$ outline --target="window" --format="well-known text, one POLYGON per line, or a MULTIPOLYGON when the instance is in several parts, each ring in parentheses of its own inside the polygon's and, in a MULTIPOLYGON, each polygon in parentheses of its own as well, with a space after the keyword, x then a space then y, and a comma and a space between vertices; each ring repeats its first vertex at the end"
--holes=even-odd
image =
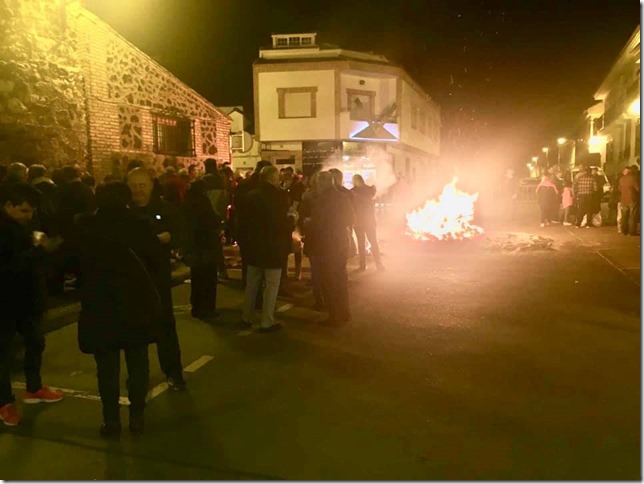
POLYGON ((293 88, 277 88, 278 96, 278 115, 280 119, 293 118, 315 118, 317 114, 316 103, 317 87, 297 87, 293 88))
POLYGON ((276 39, 276 46, 279 47, 284 47, 288 46, 288 39, 286 38, 280 38, 276 39))
POLYGON ((426 115, 424 110, 419 110, 419 131, 423 134, 427 133, 426 132, 426 115))
POLYGON ((153 134, 154 152, 158 154, 162 154, 184 156, 194 156, 193 123, 191 120, 168 116, 157 115, 153 117, 153 134))
POLYGON ((640 118, 637 118, 636 122, 635 139, 635 152, 634 150, 635 156, 639 157, 640 151, 641 142, 640 123, 640 118))
POLYGON ((304 45, 310 46, 308 45, 312 45, 312 38, 310 37, 304 37, 301 39, 301 43, 304 47, 304 45))
POLYGON ((300 37, 289 37, 288 42, 289 42, 289 46, 299 46, 301 41, 300 37))
POLYGON ((375 116, 375 92, 363 90, 347 89, 347 102, 351 120, 364 121, 371 121, 375 116))
POLYGON ((412 129, 417 129, 418 127, 418 120, 419 110, 417 106, 412 105, 411 110, 411 125, 412 129))

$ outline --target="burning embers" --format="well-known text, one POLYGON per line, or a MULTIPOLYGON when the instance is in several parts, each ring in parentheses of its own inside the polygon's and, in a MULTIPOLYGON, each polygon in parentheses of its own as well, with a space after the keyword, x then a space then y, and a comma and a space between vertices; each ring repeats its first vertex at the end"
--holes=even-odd
POLYGON ((478 193, 470 194, 461 191, 455 186, 458 180, 455 176, 450 183, 446 185, 437 200, 428 200, 423 207, 406 214, 407 224, 406 234, 416 240, 423 241, 461 240, 472 239, 484 233, 482 228, 471 223, 474 219, 475 203, 478 198, 478 193))

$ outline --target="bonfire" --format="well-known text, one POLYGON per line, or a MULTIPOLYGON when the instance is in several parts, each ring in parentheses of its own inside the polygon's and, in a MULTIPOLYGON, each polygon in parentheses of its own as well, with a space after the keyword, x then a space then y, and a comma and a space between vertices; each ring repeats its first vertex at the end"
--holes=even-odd
POLYGON ((475 209, 475 203, 478 198, 478 193, 470 194, 461 191, 455 186, 458 180, 455 176, 444 188, 438 199, 427 201, 423 207, 406 214, 407 224, 406 234, 416 240, 423 241, 463 240, 476 238, 485 231, 480 227, 473 224, 475 209))

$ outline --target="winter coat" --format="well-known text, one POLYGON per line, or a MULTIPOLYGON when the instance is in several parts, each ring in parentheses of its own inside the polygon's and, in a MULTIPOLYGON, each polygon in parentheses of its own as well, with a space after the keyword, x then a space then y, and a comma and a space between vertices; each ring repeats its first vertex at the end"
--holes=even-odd
POLYGON ((159 272, 157 280, 160 289, 168 290, 172 283, 171 268, 171 250, 184 247, 185 241, 185 223, 181 216, 180 211, 173 204, 158 198, 154 198, 144 207, 132 207, 131 210, 136 216, 146 220, 152 225, 155 235, 168 231, 171 235, 171 240, 169 244, 161 244, 159 259, 158 263, 159 267, 159 272))
POLYGON ((182 212, 186 225, 184 250, 185 248, 184 258, 190 267, 216 263, 221 250, 220 232, 223 228, 222 219, 213 209, 202 181, 195 181, 186 194, 182 208, 182 212))
POLYGON ((135 216, 128 208, 116 209, 99 209, 96 214, 87 214, 79 217, 78 226, 81 266, 79 290, 81 309, 78 325, 78 340, 80 349, 83 353, 94 354, 98 352, 118 350, 152 343, 158 339, 161 316, 161 301, 154 282, 158 272, 160 245, 150 223, 135 216))
POLYGON ((3 302, 0 312, 0 327, 5 322, 19 319, 34 320, 38 319, 45 313, 47 302, 47 296, 44 266, 46 253, 41 247, 34 247, 32 232, 30 225, 22 225, 17 223, 0 210, 0 294, 2 294, 3 302))
POLYGON ((628 175, 623 175, 619 181, 620 203, 624 205, 629 205, 638 203, 640 197, 639 193, 640 187, 639 181, 637 177, 631 173, 626 174, 628 175))
POLYGON ((376 222, 375 211, 375 203, 374 199, 376 195, 376 188, 373 186, 364 185, 362 186, 356 186, 351 189, 352 199, 355 216, 355 225, 358 227, 368 227, 375 226, 376 222))
POLYGON ((262 181, 257 188, 249 193, 246 202, 248 219, 247 246, 246 255, 248 265, 263 268, 282 268, 291 249, 292 237, 292 232, 294 228, 294 219, 288 216, 289 207, 287 194, 283 190, 262 181))
POLYGON ((248 241, 250 225, 252 218, 251 211, 248 206, 248 195, 259 186, 259 173, 255 172, 250 178, 242 181, 235 190, 233 203, 235 207, 235 238, 240 245, 245 245, 248 241))
POLYGON ((342 191, 334 188, 330 188, 321 193, 313 200, 311 218, 307 231, 307 241, 311 242, 312 255, 332 258, 336 257, 347 258, 350 249, 349 228, 354 222, 353 211, 349 197, 342 191))

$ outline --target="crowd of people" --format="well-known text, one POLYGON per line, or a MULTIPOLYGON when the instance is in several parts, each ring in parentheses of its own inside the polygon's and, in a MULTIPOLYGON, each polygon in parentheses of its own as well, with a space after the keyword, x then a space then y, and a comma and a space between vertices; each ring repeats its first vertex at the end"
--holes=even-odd
MULTIPOLYGON (((589 228, 602 225, 601 204, 604 199, 605 177, 601 175, 596 167, 589 167, 583 166, 573 180, 566 176, 561 172, 549 172, 544 175, 536 189, 537 200, 540 208, 540 221, 541 227, 562 223, 569 226, 574 224, 579 228, 584 227, 589 228)), ((618 179, 610 186, 609 199, 609 209, 615 212, 618 231, 625 235, 637 235, 639 218, 640 182, 639 169, 636 164, 625 168, 618 179)))
POLYGON ((99 434, 108 439, 121 434, 119 395, 120 353, 124 351, 128 374, 129 430, 141 434, 149 377, 148 345, 156 344, 158 358, 169 388, 178 392, 186 389, 172 298, 172 259, 182 259, 191 268, 191 316, 209 323, 217 320, 217 283, 228 278, 223 246, 237 243, 241 259, 245 301, 238 328, 251 329, 256 310, 262 310, 258 333, 272 333, 283 328, 274 318, 277 295, 287 293, 289 254, 295 254, 295 280, 301 277, 303 255, 309 259, 315 310, 329 312, 321 324, 338 327, 351 321, 346 262, 357 252, 361 270, 366 270, 366 239, 378 270, 383 270, 376 232, 375 188, 367 185, 360 175, 354 175, 352 190, 343 187, 343 173, 334 168, 304 178, 290 167, 280 169, 262 160, 248 177, 237 176, 227 163, 219 166, 215 159, 206 159, 202 169, 180 167, 174 159, 166 160, 161 174, 137 161, 129 163, 125 176, 110 175, 97 186, 94 178, 73 164, 50 172, 45 166, 12 163, 0 177, 0 289, 7 299, 0 317, 0 419, 7 425, 19 425, 21 418, 11 386, 12 346, 17 333, 24 339, 25 403, 58 402, 64 394, 43 384, 40 377, 45 341, 41 326, 49 295, 62 293, 69 284, 75 284, 81 304, 78 326, 79 351, 95 357, 98 385, 103 408, 103 422, 99 434))

